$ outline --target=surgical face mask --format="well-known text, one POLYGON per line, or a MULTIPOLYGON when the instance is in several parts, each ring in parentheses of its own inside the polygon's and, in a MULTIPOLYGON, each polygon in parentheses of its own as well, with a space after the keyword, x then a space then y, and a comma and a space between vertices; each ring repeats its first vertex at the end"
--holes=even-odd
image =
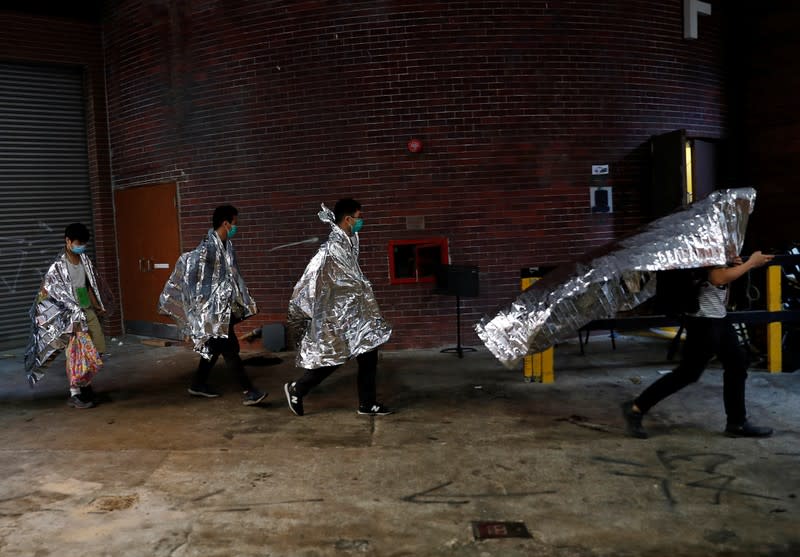
POLYGON ((73 245, 69 248, 72 252, 73 253, 79 255, 84 253, 86 249, 86 245, 73 245))
POLYGON ((228 233, 228 238, 232 238, 237 232, 238 230, 238 226, 234 224, 234 225, 231 226, 231 228, 228 233))
POLYGON ((354 234, 359 232, 363 227, 363 219, 361 218, 357 218, 351 229, 352 233, 354 234))

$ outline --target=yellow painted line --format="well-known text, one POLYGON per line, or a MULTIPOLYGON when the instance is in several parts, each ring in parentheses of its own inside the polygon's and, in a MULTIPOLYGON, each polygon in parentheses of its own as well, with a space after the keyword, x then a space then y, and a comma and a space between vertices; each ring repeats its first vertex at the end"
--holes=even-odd
POLYGON ((693 181, 692 177, 693 173, 692 148, 690 141, 686 141, 685 146, 686 191, 686 203, 689 204, 693 202, 693 181))

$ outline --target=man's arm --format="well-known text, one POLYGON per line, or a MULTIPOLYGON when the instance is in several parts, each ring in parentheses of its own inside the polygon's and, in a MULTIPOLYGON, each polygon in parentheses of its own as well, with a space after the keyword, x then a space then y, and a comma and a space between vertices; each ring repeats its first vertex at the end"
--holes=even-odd
POLYGON ((99 315, 105 315, 105 310, 101 308, 101 307, 91 287, 86 287, 89 294, 92 309, 99 315))
POLYGON ((737 257, 734 261, 734 266, 714 269, 709 272, 709 282, 716 286, 724 285, 734 281, 744 274, 752 269, 762 266, 772 260, 775 256, 763 254, 761 251, 755 251, 744 264, 741 259, 737 257))

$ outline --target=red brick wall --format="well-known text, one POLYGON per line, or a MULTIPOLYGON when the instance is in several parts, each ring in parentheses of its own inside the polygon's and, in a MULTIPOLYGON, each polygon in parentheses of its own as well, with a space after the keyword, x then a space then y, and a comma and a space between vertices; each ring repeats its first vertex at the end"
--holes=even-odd
POLYGON ((0 11, 0 60, 24 63, 39 63, 81 67, 84 76, 90 188, 92 199, 94 226, 93 240, 98 271, 109 287, 111 299, 105 301, 109 311, 104 327, 109 334, 119 334, 121 330, 116 245, 112 197, 107 118, 103 68, 102 31, 100 25, 64 19, 38 17, 0 11))
POLYGON ((743 183, 757 187, 758 197, 748 233, 748 241, 752 249, 766 249, 784 248, 792 242, 800 243, 800 230, 797 224, 800 219, 800 111, 798 101, 800 86, 800 33, 796 32, 800 18, 800 4, 792 0, 777 0, 766 4, 742 3, 732 15, 731 40, 732 75, 735 94, 733 126, 739 149, 736 172, 743 183))
POLYGON ((373 283, 384 312, 396 327, 392 347, 440 346, 455 343, 454 300, 433 295, 430 285, 389 285, 387 249, 388 240, 447 235, 453 262, 477 264, 481 271, 481 297, 463 300, 465 343, 478 342, 469 325, 518 294, 520 267, 566 261, 641 224, 642 196, 649 184, 648 137, 682 127, 694 136, 719 137, 726 133, 727 113, 722 60, 723 2, 713 1, 713 15, 700 17, 700 40, 683 40, 681 0, 574 1, 394 2, 255 2, 122 0, 115 3, 103 27, 115 188, 174 180, 179 182, 183 248, 193 247, 204 233, 214 206, 228 201, 241 209, 241 236, 236 241, 246 276, 267 320, 283 320, 292 287, 314 250, 308 246, 267 253, 269 247, 328 233, 316 217, 319 203, 350 195, 363 202, 362 267, 373 283), (589 176, 592 163, 611 164, 615 214, 598 216, 589 213, 589 176), (425 232, 406 230, 405 216, 425 216, 425 232), (414 157, 405 148, 410 137, 423 139, 425 152, 414 157))

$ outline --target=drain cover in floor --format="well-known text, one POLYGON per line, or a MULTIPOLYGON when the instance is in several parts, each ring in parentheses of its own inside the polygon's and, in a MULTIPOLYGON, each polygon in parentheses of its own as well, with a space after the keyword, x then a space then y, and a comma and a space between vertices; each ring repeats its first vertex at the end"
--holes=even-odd
POLYGON ((513 537, 520 538, 528 538, 532 537, 523 522, 501 522, 473 521, 472 524, 473 533, 476 540, 493 538, 509 538, 513 537))

